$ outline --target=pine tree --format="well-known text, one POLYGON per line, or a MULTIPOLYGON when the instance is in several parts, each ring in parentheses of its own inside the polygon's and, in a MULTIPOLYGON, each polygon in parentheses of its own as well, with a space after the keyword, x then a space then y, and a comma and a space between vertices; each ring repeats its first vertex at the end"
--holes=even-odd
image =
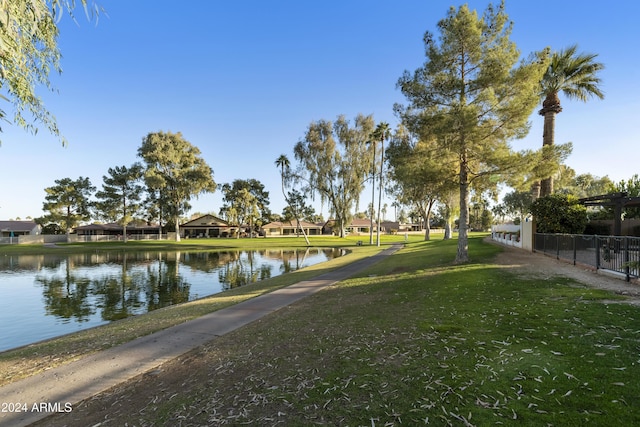
POLYGON ((525 168, 524 153, 515 153, 508 144, 511 139, 522 137, 529 131, 528 119, 537 104, 538 84, 544 71, 547 52, 532 55, 526 60, 520 60, 520 53, 510 38, 512 28, 502 2, 497 8, 490 4, 481 18, 466 5, 450 9, 447 17, 438 23, 440 37, 436 40, 430 32, 425 33, 426 63, 412 74, 406 71, 399 81, 398 86, 409 101, 409 107, 396 107, 408 128, 425 140, 434 139, 444 157, 455 159, 459 189, 460 213, 457 262, 468 262, 469 196, 474 188, 485 189, 496 184, 512 171, 525 168))

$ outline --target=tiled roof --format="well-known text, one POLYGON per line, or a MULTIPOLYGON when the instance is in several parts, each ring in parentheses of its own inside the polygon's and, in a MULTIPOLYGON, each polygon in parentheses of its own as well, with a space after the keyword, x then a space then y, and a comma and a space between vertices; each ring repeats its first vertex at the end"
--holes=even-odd
MULTIPOLYGON (((268 228, 287 227, 297 227, 296 221, 288 221, 284 222, 278 221, 273 222, 269 223, 261 227, 264 229, 268 228)), ((320 228, 323 226, 304 221, 300 221, 300 225, 305 228, 320 228)))
POLYGON ((214 215, 208 214, 199 217, 191 220, 184 223, 179 226, 182 227, 213 227, 217 226, 222 227, 228 226, 230 224, 228 222, 214 215))
POLYGON ((12 231, 16 232, 20 231, 22 232, 26 231, 30 231, 37 227, 37 224, 33 221, 0 221, 0 230, 5 231, 12 231))
MULTIPOLYGON (((92 224, 84 225, 76 227, 75 226, 75 230, 122 230, 123 228, 120 224, 116 223, 112 223, 102 224, 94 223, 92 224)), ((154 224, 150 225, 145 225, 129 223, 126 227, 131 230, 136 229, 157 229, 159 226, 154 224)))

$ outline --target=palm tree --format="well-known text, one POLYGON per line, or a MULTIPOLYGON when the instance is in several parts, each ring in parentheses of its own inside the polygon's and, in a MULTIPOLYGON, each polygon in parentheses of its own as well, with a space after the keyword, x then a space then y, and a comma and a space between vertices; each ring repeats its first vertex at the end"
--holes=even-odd
MULTIPOLYGON (((544 117, 543 146, 554 146, 555 115, 563 110, 560 104, 559 93, 561 92, 569 99, 574 99, 585 102, 593 96, 603 99, 605 94, 598 87, 601 81, 597 73, 604 68, 604 64, 594 61, 598 54, 577 53, 578 45, 573 45, 565 49, 553 53, 548 67, 541 81, 540 88, 540 95, 543 100, 543 107, 538 113, 544 117)), ((553 193, 553 176, 541 180, 540 196, 544 197, 553 193)))
POLYGON ((281 169, 282 187, 283 196, 284 194, 286 200, 285 185, 285 172, 289 170, 290 166, 290 162, 288 158, 285 154, 281 154, 275 161, 275 165, 281 169))
POLYGON ((380 218, 381 204, 383 181, 384 152, 384 141, 390 137, 391 131, 389 124, 385 122, 380 122, 377 126, 373 133, 373 138, 381 141, 382 148, 381 157, 380 169, 379 190, 379 199, 378 204, 377 217, 376 238, 377 246, 380 246, 380 218))
POLYGON ((309 247, 310 243, 303 226, 301 226, 298 212, 295 206, 292 206, 292 203, 288 200, 287 195, 285 189, 285 177, 289 174, 290 162, 287 156, 282 154, 275 160, 275 165, 281 169, 281 176, 282 190, 284 198, 287 203, 291 208, 297 222, 297 226, 301 231, 306 243, 309 247))

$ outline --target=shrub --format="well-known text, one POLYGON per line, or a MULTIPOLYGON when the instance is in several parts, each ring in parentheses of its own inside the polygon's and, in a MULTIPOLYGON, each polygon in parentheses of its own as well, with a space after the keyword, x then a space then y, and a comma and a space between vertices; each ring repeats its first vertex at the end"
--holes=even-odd
POLYGON ((579 234, 583 232, 588 221, 586 208, 578 203, 578 199, 571 195, 556 194, 540 198, 534 201, 531 207, 531 212, 536 220, 538 233, 556 233, 579 234))

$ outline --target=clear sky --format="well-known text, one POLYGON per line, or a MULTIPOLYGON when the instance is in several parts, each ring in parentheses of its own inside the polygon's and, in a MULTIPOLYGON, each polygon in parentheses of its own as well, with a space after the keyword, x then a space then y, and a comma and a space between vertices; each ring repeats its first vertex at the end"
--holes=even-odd
MULTIPOLYGON (((97 0, 106 10, 97 23, 87 21, 79 9, 76 24, 65 15, 60 22, 63 75, 51 77, 57 92, 38 90, 69 143, 65 148, 43 128, 34 136, 15 126, 4 123, 0 151, 0 220, 41 216, 45 189, 61 178, 89 177, 98 188, 109 167, 133 164, 143 136, 156 131, 182 132, 185 138, 200 149, 218 184, 251 177, 262 182, 270 193, 271 210, 279 214, 285 205, 280 190, 280 175, 273 161, 283 153, 294 163, 293 148, 312 120, 334 119, 342 113, 352 120, 358 113, 373 114, 376 121, 386 121, 394 127, 398 121, 392 110, 394 102, 405 102, 395 85, 404 70, 413 71, 425 61, 422 38, 426 30, 436 33, 436 22, 445 17, 449 7, 464 3, 447 0, 435 0, 213 1, 176 2, 172 1, 97 0)), ((577 43, 581 51, 595 53, 606 68, 602 74, 605 99, 583 103, 562 99, 564 111, 556 119, 556 143, 573 142, 575 148, 566 163, 577 171, 620 181, 640 172, 638 137, 640 133, 640 87, 638 80, 640 29, 636 22, 640 12, 640 3, 634 0, 590 3, 579 0, 506 1, 507 14, 514 23, 513 38, 523 55, 547 46, 557 50, 577 43)), ((542 144, 542 117, 534 113, 528 138, 511 143, 515 149, 535 148, 542 144)), ((220 191, 193 201, 193 211, 217 213, 222 204, 220 191)), ((470 7, 482 13, 489 1, 469 1, 470 7)), ((360 210, 368 204, 367 189, 360 210)))

